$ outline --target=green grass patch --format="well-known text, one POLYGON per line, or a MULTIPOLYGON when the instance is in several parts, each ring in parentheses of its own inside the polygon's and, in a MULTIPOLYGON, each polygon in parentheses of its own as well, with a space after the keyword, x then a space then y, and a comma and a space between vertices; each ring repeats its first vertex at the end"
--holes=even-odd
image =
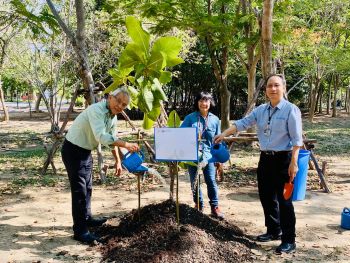
POLYGON ((59 181, 60 181, 58 177, 53 177, 46 175, 45 176, 41 176, 25 177, 21 177, 15 178, 11 181, 12 185, 21 187, 30 186, 44 186, 53 187, 57 185, 59 181))
POLYGON ((0 153, 0 161, 6 159, 12 159, 17 160, 20 158, 26 159, 29 158, 41 158, 46 155, 45 149, 40 147, 41 148, 37 147, 39 148, 35 148, 26 150, 24 149, 20 151, 15 150, 11 151, 11 150, 6 152, 0 153))
POLYGON ((315 145, 315 152, 318 154, 330 156, 340 156, 349 155, 350 151, 350 121, 346 122, 337 122, 333 122, 313 123, 305 123, 304 128, 307 138, 312 139, 317 139, 317 143, 315 145))

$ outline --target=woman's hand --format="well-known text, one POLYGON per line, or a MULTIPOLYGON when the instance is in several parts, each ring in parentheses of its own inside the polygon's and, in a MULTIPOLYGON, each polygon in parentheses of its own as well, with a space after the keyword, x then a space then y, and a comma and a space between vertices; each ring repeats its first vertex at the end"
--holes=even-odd
POLYGON ((289 178, 290 176, 290 181, 291 183, 294 179, 298 171, 298 167, 297 163, 292 161, 289 166, 288 170, 289 178))
POLYGON ((122 167, 120 162, 115 162, 114 166, 115 168, 115 176, 120 176, 122 172, 122 167))
POLYGON ((126 142, 124 147, 130 152, 135 152, 140 150, 139 145, 136 143, 130 143, 126 142))

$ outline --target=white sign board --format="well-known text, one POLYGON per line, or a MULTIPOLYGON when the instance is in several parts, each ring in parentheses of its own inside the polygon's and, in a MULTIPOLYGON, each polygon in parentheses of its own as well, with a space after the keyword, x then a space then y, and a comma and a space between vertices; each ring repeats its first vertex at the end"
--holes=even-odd
POLYGON ((198 161, 198 152, 197 127, 191 127, 187 128, 154 128, 155 152, 155 157, 157 161, 198 161))

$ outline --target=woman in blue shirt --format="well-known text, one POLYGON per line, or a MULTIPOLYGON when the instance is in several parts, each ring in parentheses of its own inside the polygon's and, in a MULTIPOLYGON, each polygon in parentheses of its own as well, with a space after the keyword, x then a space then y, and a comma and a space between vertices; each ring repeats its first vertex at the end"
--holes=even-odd
MULTIPOLYGON (((209 201, 211 208, 211 214, 212 216, 221 220, 224 219, 224 215, 220 210, 218 204, 218 188, 215 176, 215 167, 214 163, 206 163, 207 159, 208 160, 212 157, 210 151, 211 146, 213 142, 214 136, 220 134, 220 119, 208 110, 215 105, 212 96, 206 92, 202 92, 197 95, 194 105, 195 110, 196 111, 186 116, 181 126, 182 127, 197 127, 198 129, 199 140, 200 162, 207 164, 203 167, 203 171, 208 193, 209 201)), ((197 208, 201 211, 203 211, 204 204, 201 189, 199 189, 199 204, 197 204, 198 181, 196 177, 197 171, 197 167, 188 165, 188 170, 190 177, 193 194, 193 199, 197 208)))
POLYGON ((258 236, 257 240, 261 242, 265 242, 278 239, 282 239, 282 243, 276 249, 276 254, 293 252, 296 248, 295 239, 295 225, 296 221, 293 204, 291 198, 285 200, 283 196, 284 183, 293 180, 298 170, 298 164, 297 164, 299 149, 303 144, 301 114, 298 107, 284 99, 284 95, 286 91, 286 83, 283 75, 273 74, 267 78, 266 87, 266 92, 269 102, 261 105, 256 108, 246 117, 240 120, 234 122, 232 126, 219 135, 213 140, 217 143, 223 140, 227 136, 236 132, 245 130, 254 125, 257 125, 257 135, 259 140, 261 153, 257 173, 259 196, 264 212, 265 219, 266 233, 258 236))

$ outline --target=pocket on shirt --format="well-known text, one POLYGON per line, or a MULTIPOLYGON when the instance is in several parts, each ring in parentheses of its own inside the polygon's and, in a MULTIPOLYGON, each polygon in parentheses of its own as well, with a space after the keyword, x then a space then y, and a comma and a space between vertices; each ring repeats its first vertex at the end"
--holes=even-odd
POLYGON ((215 135, 216 129, 208 128, 206 131, 207 135, 207 139, 211 141, 210 142, 212 141, 215 135))
POLYGON ((277 131, 282 132, 286 132, 287 130, 287 123, 286 119, 282 119, 282 118, 280 119, 275 119, 273 124, 273 128, 271 129, 275 129, 277 131))

